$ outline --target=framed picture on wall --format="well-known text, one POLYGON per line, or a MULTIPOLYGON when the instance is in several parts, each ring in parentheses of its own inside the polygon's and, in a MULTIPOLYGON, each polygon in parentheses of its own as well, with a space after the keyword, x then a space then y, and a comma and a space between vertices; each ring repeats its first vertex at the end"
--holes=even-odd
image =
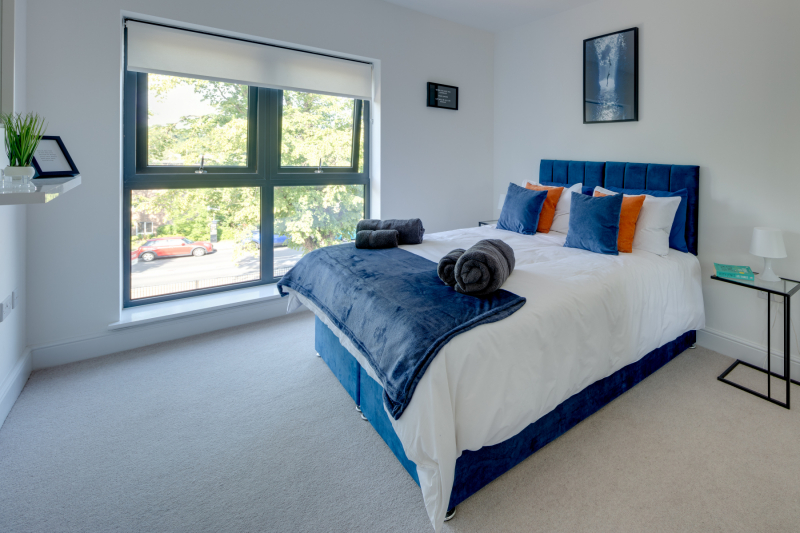
POLYGON ((638 28, 628 29, 584 40, 583 57, 583 124, 638 121, 638 28))

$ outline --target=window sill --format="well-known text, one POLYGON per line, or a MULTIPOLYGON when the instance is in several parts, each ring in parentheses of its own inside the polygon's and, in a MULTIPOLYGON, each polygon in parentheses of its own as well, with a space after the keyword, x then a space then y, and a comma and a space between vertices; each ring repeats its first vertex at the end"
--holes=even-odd
POLYGON ((108 325, 109 330, 116 330, 153 324, 190 316, 203 314, 228 308, 232 308, 256 304, 281 299, 276 284, 270 284, 256 287, 252 287, 200 296, 124 309, 120 313, 120 320, 108 325))

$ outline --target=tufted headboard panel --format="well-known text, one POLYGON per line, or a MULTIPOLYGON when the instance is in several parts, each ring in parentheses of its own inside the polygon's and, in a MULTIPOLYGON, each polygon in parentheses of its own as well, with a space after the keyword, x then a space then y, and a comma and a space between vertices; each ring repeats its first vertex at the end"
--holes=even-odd
POLYGON ((688 192, 688 199, 686 229, 686 240, 689 251, 696 256, 698 252, 698 212, 699 166, 612 162, 594 162, 551 160, 542 160, 540 164, 539 182, 571 185, 577 183, 582 183, 586 186, 607 186, 636 189, 646 189, 673 192, 686 188, 688 192))

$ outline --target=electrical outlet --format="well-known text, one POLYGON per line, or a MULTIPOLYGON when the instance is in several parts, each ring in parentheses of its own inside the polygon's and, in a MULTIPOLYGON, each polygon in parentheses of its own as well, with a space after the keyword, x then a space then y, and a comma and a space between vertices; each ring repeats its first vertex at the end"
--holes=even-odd
MULTIPOLYGON (((772 298, 771 301, 777 303, 783 303, 783 296, 772 294, 772 298)), ((759 298, 767 300, 768 298, 768 293, 765 291, 758 291, 758 294, 757 292, 759 298)))
POLYGON ((12 311, 12 297, 10 294, 2 303, 2 307, 0 310, 0 322, 6 320, 12 311))

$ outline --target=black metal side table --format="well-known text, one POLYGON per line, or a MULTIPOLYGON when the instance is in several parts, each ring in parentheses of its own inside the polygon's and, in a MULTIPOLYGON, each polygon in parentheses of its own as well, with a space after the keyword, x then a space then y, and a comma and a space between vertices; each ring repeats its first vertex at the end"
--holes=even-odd
POLYGON ((491 225, 496 224, 498 220, 489 220, 485 221, 479 221, 479 227, 480 227, 484 225, 491 225))
POLYGON ((792 383, 800 385, 798 381, 791 379, 790 335, 792 326, 790 317, 791 305, 791 297, 800 290, 800 282, 782 277, 780 281, 772 282, 763 281, 757 278, 753 281, 722 278, 715 275, 712 279, 754 290, 768 293, 767 324, 768 337, 767 344, 767 366, 766 370, 746 362, 739 360, 735 362, 719 376, 718 380, 790 410, 790 387, 792 383), (784 311, 784 372, 782 376, 771 371, 771 337, 770 332, 772 294, 783 297, 784 311), (767 395, 753 390, 731 381, 726 378, 728 374, 734 370, 740 364, 763 373, 767 375, 767 395), (771 397, 771 377, 776 377, 786 382, 786 390, 785 403, 771 397))

